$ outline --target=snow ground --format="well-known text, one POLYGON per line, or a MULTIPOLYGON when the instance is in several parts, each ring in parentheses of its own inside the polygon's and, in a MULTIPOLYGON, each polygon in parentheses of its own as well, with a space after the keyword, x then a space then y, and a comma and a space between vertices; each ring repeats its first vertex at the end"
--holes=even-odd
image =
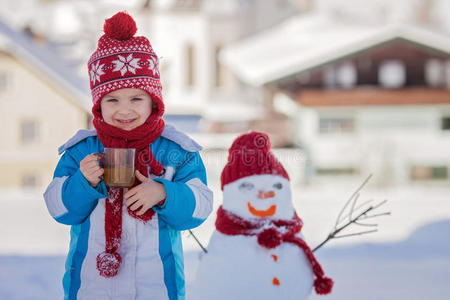
MULTIPOLYGON (((331 296, 320 296, 312 295, 311 299, 357 299, 372 300, 423 299, 430 300, 447 299, 450 288, 450 214, 450 187, 415 187, 411 186, 383 189, 369 186, 361 193, 361 201, 373 198, 377 200, 390 199, 384 210, 392 211, 392 215, 378 220, 379 232, 365 236, 361 236, 333 241, 318 251, 317 255, 327 274, 335 280, 335 289, 331 296)), ((64 269, 65 254, 68 246, 69 231, 68 227, 57 223, 48 215, 42 196, 42 191, 0 190, 0 299, 11 300, 19 300, 62 299, 61 280, 64 269)), ((356 182, 348 184, 326 184, 307 186, 295 186, 293 193, 294 205, 306 224, 303 231, 308 242, 312 247, 316 245, 328 234, 342 205, 360 183, 356 182)), ((194 281, 199 255, 199 248, 188 234, 184 233, 186 279, 188 292, 194 281)), ((205 246, 214 229, 215 212, 203 225, 194 231, 205 246)), ((221 203, 221 194, 216 182, 210 181, 215 194, 215 210, 221 203)))
MULTIPOLYGON (((427 225, 417 230, 407 240, 391 243, 367 243, 344 246, 323 248, 316 253, 325 270, 326 274, 335 280, 334 292, 328 296, 320 296, 313 294, 309 300, 355 299, 374 300, 395 300, 399 299, 416 300, 441 300, 448 299, 448 295, 450 283, 450 242, 446 237, 450 236, 450 219, 427 225)), ((61 281, 64 265, 64 256, 60 255, 48 256, 27 256, 1 255, 0 260, 0 299, 17 300, 27 300, 62 299, 61 281)), ((198 265, 200 251, 186 251, 185 260, 187 287, 188 294, 195 280, 195 272, 198 265)))

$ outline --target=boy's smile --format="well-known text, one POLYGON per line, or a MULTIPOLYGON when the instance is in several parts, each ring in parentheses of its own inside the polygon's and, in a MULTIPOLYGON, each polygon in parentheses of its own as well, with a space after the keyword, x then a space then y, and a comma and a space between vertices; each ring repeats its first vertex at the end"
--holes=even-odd
POLYGON ((145 122, 152 112, 152 101, 150 95, 143 90, 131 88, 126 88, 114 91, 104 96, 101 100, 100 106, 103 119, 106 123, 125 130, 131 130, 145 123, 145 122))

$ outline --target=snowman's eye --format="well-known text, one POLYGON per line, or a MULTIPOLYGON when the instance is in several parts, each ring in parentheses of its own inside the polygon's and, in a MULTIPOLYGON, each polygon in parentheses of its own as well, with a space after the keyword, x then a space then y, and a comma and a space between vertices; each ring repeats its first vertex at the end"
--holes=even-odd
POLYGON ((272 186, 277 189, 281 189, 282 187, 282 183, 277 183, 272 186))
POLYGON ((253 189, 254 187, 254 185, 252 183, 244 182, 239 185, 239 190, 244 191, 248 191, 253 189))

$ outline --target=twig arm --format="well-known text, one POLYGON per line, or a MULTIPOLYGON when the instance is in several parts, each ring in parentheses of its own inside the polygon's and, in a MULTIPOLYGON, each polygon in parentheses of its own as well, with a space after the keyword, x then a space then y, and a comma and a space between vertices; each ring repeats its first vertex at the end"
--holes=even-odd
MULTIPOLYGON (((313 252, 317 250, 325 244, 330 240, 337 237, 336 235, 350 225, 354 223, 360 218, 365 215, 370 211, 374 209, 374 208, 375 207, 371 206, 365 210, 342 226, 338 228, 336 228, 333 232, 329 234, 327 238, 312 250, 313 252)), ((350 236, 355 235, 359 235, 376 231, 377 230, 369 230, 371 231, 367 231, 355 234, 344 235, 338 237, 350 236)), ((379 208, 380 205, 375 206, 379 208)))
POLYGON ((188 230, 190 234, 195 240, 199 246, 200 246, 204 253, 208 253, 208 251, 206 249, 197 238, 192 231, 193 230, 188 230))

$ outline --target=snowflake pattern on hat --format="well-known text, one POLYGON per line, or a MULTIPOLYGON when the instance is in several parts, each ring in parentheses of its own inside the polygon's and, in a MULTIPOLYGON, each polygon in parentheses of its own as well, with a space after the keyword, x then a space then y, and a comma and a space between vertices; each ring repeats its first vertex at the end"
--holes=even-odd
POLYGON ((148 58, 149 65, 149 69, 151 69, 158 77, 160 76, 159 71, 159 60, 156 56, 149 59, 148 58))
POLYGON ((94 85, 96 81, 99 81, 100 83, 100 76, 105 74, 102 69, 104 65, 105 64, 99 65, 101 63, 97 62, 97 63, 93 65, 90 71, 90 75, 91 81, 92 81, 94 85))
POLYGON ((118 60, 114 60, 113 62, 115 65, 115 69, 112 71, 114 72, 119 70, 122 76, 127 72, 130 72, 134 74, 136 74, 136 69, 141 68, 138 64, 138 63, 140 59, 138 58, 133 58, 133 54, 129 54, 126 58, 124 56, 118 55, 118 60))

